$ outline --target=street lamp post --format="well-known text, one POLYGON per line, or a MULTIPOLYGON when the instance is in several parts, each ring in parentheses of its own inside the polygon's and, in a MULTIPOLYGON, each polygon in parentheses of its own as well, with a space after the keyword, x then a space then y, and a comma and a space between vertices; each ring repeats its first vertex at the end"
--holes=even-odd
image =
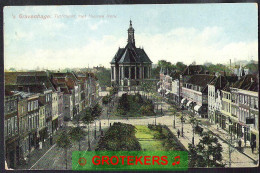
POLYGON ((90 128, 89 127, 90 125, 88 123, 88 147, 90 150, 90 128))
POLYGON ((192 127, 193 125, 193 131, 192 144, 194 147, 194 131, 195 125, 193 123, 192 127))
POLYGON ((175 129, 175 118, 176 114, 175 116, 176 113, 174 113, 174 119, 173 126, 175 129))
POLYGON ((101 121, 99 117, 99 130, 101 133, 101 121))
POLYGON ((108 111, 108 107, 107 110, 107 114, 108 124, 109 126, 109 120, 108 111))
POLYGON ((95 124, 94 135, 95 140, 96 138, 96 122, 95 120, 95 124))
POLYGON ((184 121, 183 114, 181 118, 182 128, 182 138, 183 136, 183 125, 184 121))

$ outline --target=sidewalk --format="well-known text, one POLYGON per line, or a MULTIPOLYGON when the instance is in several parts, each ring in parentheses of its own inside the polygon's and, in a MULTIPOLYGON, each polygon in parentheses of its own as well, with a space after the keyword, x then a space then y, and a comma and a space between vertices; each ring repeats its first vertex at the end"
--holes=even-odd
MULTIPOLYGON (((202 128, 203 126, 203 132, 211 132, 217 137, 218 137, 219 141, 222 146, 223 150, 222 154, 223 158, 223 162, 225 162, 227 167, 229 164, 229 143, 228 143, 230 135, 229 133, 221 129, 217 130, 217 125, 213 125, 206 119, 199 118, 195 117, 196 118, 202 120, 201 123, 199 123, 202 128)), ((231 167, 253 167, 257 166, 255 162, 259 159, 258 154, 254 154, 250 153, 251 149, 250 148, 246 148, 243 152, 238 151, 236 148, 232 147, 231 158, 231 167)), ((192 127, 189 123, 190 116, 185 113, 184 114, 185 122, 183 125, 184 133, 184 137, 179 137, 180 142, 188 149, 188 144, 193 142, 192 141, 193 131, 192 127)), ((181 132, 182 123, 181 125, 180 117, 176 116, 175 118, 176 124, 175 122, 176 127, 174 130, 173 125, 172 125, 168 126, 171 131, 177 136, 177 134, 178 128, 181 132)), ((195 145, 198 143, 201 138, 198 134, 195 133, 194 137, 194 141, 195 145)), ((171 117, 172 124, 173 124, 173 121, 174 118, 169 111, 165 114, 172 116, 171 117)))
MULTIPOLYGON (((207 128, 215 134, 221 138, 227 141, 230 141, 230 137, 231 135, 226 131, 220 128, 219 127, 218 129, 216 124, 213 124, 207 127, 207 128)), ((247 147, 241 147, 244 149, 240 152, 245 154, 247 155, 253 159, 255 160, 259 160, 259 153, 260 152, 256 151, 258 149, 255 149, 255 151, 253 154, 252 151, 249 144, 248 146, 247 144, 247 147)), ((232 139, 234 140, 234 139, 236 140, 237 139, 235 135, 232 135, 232 139)), ((233 146, 232 144, 233 147, 238 147, 237 144, 237 142, 235 142, 233 146)))
POLYGON ((49 149, 55 145, 56 138, 57 136, 57 132, 54 136, 53 134, 53 145, 50 145, 50 138, 47 139, 43 144, 42 149, 34 149, 34 150, 30 152, 29 157, 29 159, 28 164, 19 165, 14 169, 29 169, 44 155, 49 149))

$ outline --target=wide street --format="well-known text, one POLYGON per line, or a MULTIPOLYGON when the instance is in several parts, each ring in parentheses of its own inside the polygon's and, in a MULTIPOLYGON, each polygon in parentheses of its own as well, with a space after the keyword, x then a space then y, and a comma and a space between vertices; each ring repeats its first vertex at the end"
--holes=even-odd
MULTIPOLYGON (((135 118, 121 118, 117 117, 115 118, 111 117, 108 121, 106 110, 108 108, 104 106, 102 114, 100 120, 96 120, 96 126, 97 132, 99 129, 99 122, 101 122, 101 128, 103 129, 109 127, 110 123, 119 122, 136 125, 143 125, 154 124, 154 123, 158 124, 167 125, 172 132, 177 136, 177 132, 178 128, 181 132, 182 124, 179 116, 175 116, 176 124, 176 128, 173 128, 173 122, 174 116, 167 109, 171 106, 165 102, 161 102, 159 108, 160 109, 162 104, 162 109, 164 113, 164 116, 159 116, 135 118)), ((65 169, 65 158, 64 149, 61 149, 56 146, 54 146, 35 163, 30 169, 54 169, 56 170, 65 169)), ((257 166, 253 160, 258 160, 258 155, 254 154, 249 156, 240 152, 236 149, 232 147, 231 160, 231 167, 253 167, 257 166)), ((217 137, 219 141, 223 148, 222 154, 224 163, 226 163, 226 167, 229 167, 229 144, 225 141, 228 136, 222 132, 217 130, 215 126, 200 125, 204 128, 204 132, 212 131, 217 137)), ((188 149, 188 143, 191 143, 192 139, 192 127, 189 121, 189 116, 185 114, 185 123, 183 123, 184 136, 179 138, 180 142, 188 149)), ((71 169, 71 157, 72 151, 78 151, 78 144, 76 143, 68 150, 68 169, 71 169)), ((90 124, 91 133, 90 138, 92 147, 96 144, 96 140, 94 140, 94 133, 95 123, 90 124)), ((85 140, 81 142, 81 150, 88 150, 87 139, 87 135, 85 140)), ((195 144, 199 143, 200 136, 195 133, 195 144)), ((76 126, 72 122, 68 122, 66 126, 76 126)), ((84 126, 84 124, 82 123, 79 125, 84 126)), ((88 130, 85 127, 84 130, 88 130)))

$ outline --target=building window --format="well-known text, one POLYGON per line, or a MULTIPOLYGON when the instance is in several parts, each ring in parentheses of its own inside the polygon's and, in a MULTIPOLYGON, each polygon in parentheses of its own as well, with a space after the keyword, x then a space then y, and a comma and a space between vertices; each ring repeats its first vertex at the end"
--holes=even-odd
POLYGON ((28 102, 28 111, 30 111, 30 102, 28 102))
POLYGON ((15 120, 13 116, 11 119, 11 128, 12 126, 11 130, 11 134, 14 135, 15 129, 15 120))
POLYGON ((4 136, 7 136, 7 121, 5 119, 4 124, 4 136))
POLYGON ((17 115, 14 119, 14 125, 15 133, 17 133, 17 115))

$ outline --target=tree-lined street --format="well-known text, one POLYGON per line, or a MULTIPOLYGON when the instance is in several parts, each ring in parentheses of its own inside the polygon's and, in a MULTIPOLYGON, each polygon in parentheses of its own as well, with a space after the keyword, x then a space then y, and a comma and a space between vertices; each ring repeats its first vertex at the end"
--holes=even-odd
MULTIPOLYGON (((183 138, 180 134, 179 141, 186 147, 184 148, 188 149, 188 143, 192 144, 193 131, 193 127, 190 122, 191 118, 186 113, 176 112, 175 121, 175 129, 173 125, 174 121, 174 117, 169 109, 172 106, 163 101, 159 103, 162 104, 162 111, 164 112, 164 116, 140 117, 139 118, 133 117, 126 118, 118 117, 113 117, 108 120, 107 111, 107 107, 104 106, 102 113, 100 117, 100 120, 96 120, 96 126, 97 136, 101 135, 99 131, 99 126, 101 123, 101 129, 107 129, 112 123, 118 122, 135 125, 142 125, 155 124, 155 117, 157 124, 167 125, 172 132, 177 136, 177 131, 182 129, 181 116, 182 113, 185 118, 185 122, 183 124, 183 138)), ((33 166, 32 165, 31 169, 65 169, 65 165, 64 150, 54 146, 33 166)), ((226 165, 226 168, 229 164, 229 151, 228 136, 221 131, 216 129, 216 126, 212 125, 206 126, 202 121, 199 125, 203 128, 206 133, 211 133, 218 138, 219 143, 222 145, 223 149, 222 156, 223 154, 223 161, 226 165)), ((252 167, 256 166, 255 160, 258 160, 257 155, 245 154, 232 147, 234 150, 231 155, 231 167, 252 167)), ((90 134, 91 146, 93 149, 98 140, 98 137, 95 141, 94 135, 95 131, 95 122, 90 124, 90 134)), ((72 168, 71 167, 71 160, 70 160, 72 152, 78 150, 78 143, 74 142, 72 147, 68 151, 68 169, 72 168)), ((88 140, 87 135, 81 143, 81 150, 88 151, 88 140)), ((194 133, 194 145, 198 144, 201 138, 200 134, 194 133)), ((75 127, 78 125, 69 121, 67 124, 68 127, 75 127)), ((79 126, 83 127, 85 124, 80 121, 79 126)), ((87 132, 87 127, 83 130, 87 132)))

